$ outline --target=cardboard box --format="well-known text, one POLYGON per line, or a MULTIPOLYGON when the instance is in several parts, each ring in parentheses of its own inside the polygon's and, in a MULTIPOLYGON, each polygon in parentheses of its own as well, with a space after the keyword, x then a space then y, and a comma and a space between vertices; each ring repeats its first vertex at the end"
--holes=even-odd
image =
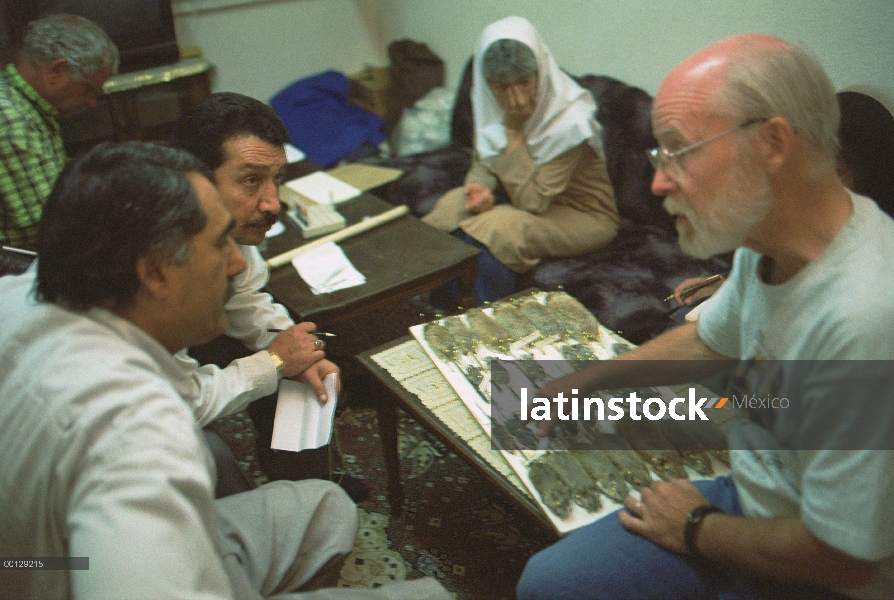
POLYGON ((355 163, 339 166, 329 170, 328 173, 334 177, 362 191, 366 191, 386 184, 399 178, 404 173, 400 169, 355 163))
POLYGON ((383 118, 387 112, 388 89, 389 83, 388 68, 367 68, 366 70, 349 78, 349 101, 383 118))

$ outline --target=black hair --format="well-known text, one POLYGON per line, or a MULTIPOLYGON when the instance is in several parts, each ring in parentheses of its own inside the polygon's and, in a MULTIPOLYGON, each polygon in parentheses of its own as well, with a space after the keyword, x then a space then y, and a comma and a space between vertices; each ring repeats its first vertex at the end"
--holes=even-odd
POLYGON ((153 254, 172 262, 187 262, 191 257, 191 239, 206 226, 208 218, 188 177, 191 172, 208 176, 207 168, 197 159, 186 152, 143 142, 106 143, 98 145, 63 170, 46 202, 38 232, 37 247, 38 255, 37 292, 39 299, 63 304, 75 310, 85 310, 95 306, 114 308, 126 306, 132 301, 139 286, 136 259, 153 254))
POLYGON ((271 107, 253 98, 235 93, 216 93, 194 107, 176 123, 171 140, 172 146, 189 152, 199 158, 213 170, 217 169, 225 160, 223 145, 227 140, 243 135, 252 135, 272 145, 283 145, 289 141, 288 131, 280 118, 271 107))
POLYGON ((894 216, 894 117, 882 103, 867 94, 853 91, 845 91, 837 94, 841 112, 841 120, 838 134, 840 145, 840 158, 849 168, 853 177, 853 191, 874 199, 886 213, 894 216))

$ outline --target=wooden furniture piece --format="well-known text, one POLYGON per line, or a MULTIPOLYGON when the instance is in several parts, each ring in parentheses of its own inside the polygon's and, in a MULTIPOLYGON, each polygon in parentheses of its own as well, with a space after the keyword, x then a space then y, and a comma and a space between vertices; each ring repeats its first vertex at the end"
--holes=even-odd
POLYGON ((60 120, 67 151, 71 155, 76 155, 101 141, 152 140, 166 140, 169 136, 172 126, 186 110, 211 95, 211 63, 201 56, 182 60, 175 64, 117 75, 107 80, 103 87, 105 95, 96 106, 71 117, 60 120))
MULTIPOLYGON (((366 278, 366 284, 321 295, 314 295, 291 264, 272 270, 267 289, 277 301, 285 306, 296 320, 315 322, 321 330, 347 331, 348 336, 352 328, 375 327, 375 323, 363 323, 363 317, 437 288, 458 278, 466 296, 470 296, 476 273, 476 261, 480 251, 450 235, 423 223, 409 214, 345 240, 339 243, 349 260, 366 278)), ((394 207, 367 192, 355 198, 339 204, 335 207, 345 218, 349 226, 394 207)), ((285 220, 285 233, 268 239, 262 254, 268 259, 312 240, 304 240, 297 229, 285 220)), ((364 349, 355 347, 352 354, 364 349)))
MULTIPOLYGON (((396 409, 393 401, 386 395, 372 393, 376 381, 353 359, 355 354, 391 339, 416 323, 406 321, 406 304, 414 297, 433 290, 453 280, 460 280, 461 295, 471 299, 479 250, 408 215, 399 218, 339 242, 340 246, 349 260, 366 278, 366 284, 316 296, 291 264, 272 269, 266 291, 287 308, 296 321, 313 321, 321 331, 334 332, 337 337, 326 339, 326 354, 342 368, 342 381, 347 392, 371 399, 376 411, 389 475, 398 473, 396 409)), ((367 192, 335 206, 349 226, 393 208, 391 204, 367 192)), ((262 255, 269 259, 313 240, 304 240, 295 226, 280 214, 286 231, 266 240, 261 249, 262 255)), ((287 166, 285 179, 293 179, 317 170, 317 166, 307 160, 287 166)), ((401 504, 397 502, 392 504, 398 512, 401 504)))
MULTIPOLYGON (((408 335, 357 355, 357 359, 377 381, 380 389, 376 391, 384 395, 379 404, 384 407, 391 406, 392 414, 396 403, 459 455, 477 468, 491 481, 505 492, 549 531, 556 533, 555 528, 528 491, 507 464, 504 469, 497 468, 503 460, 498 451, 490 447, 489 437, 474 420, 462 400, 455 396, 430 406, 416 394, 409 390, 378 362, 377 358, 394 349, 407 348, 408 353, 416 354, 414 346, 418 348, 418 353, 426 354, 413 336, 408 335), (447 416, 454 421, 464 414, 468 417, 469 430, 480 429, 476 434, 464 436, 453 429, 445 420, 447 416)), ((388 480, 388 498, 394 513, 399 515, 403 500, 403 490, 399 471, 396 432, 396 421, 388 423, 383 420, 390 415, 379 411, 380 430, 386 461, 388 480), (394 437, 385 434, 388 427, 394 427, 395 433, 394 437)), ((430 365, 430 377, 435 386, 441 379, 446 387, 451 387, 432 361, 425 356, 430 365)))

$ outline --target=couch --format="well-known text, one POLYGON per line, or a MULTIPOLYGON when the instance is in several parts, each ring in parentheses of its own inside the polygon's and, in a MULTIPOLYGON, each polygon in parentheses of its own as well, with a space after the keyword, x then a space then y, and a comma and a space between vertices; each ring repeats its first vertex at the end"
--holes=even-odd
MULTIPOLYGON (((676 303, 663 301, 683 279, 729 271, 731 255, 701 261, 687 256, 679 248, 672 219, 662 208, 661 199, 651 194, 650 187, 654 172, 645 151, 657 145, 651 131, 650 113, 652 98, 644 91, 607 76, 588 75, 574 78, 594 95, 598 108, 596 117, 602 126, 609 174, 614 187, 622 222, 616 239, 599 251, 575 257, 545 260, 521 278, 520 288, 535 287, 547 290, 563 289, 578 299, 605 325, 635 343, 642 343, 674 325, 668 314, 676 303)), ((439 197, 449 189, 462 185, 472 157, 471 60, 467 65, 458 91, 451 122, 451 145, 414 156, 377 160, 377 164, 400 168, 406 172, 403 177, 373 192, 394 204, 406 204, 417 217, 429 212, 439 197)))

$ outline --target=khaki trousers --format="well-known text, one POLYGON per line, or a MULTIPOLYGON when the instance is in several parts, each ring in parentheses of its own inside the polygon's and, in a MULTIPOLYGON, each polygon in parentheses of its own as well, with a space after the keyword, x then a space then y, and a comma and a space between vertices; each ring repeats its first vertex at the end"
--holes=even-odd
POLYGON ((253 490, 217 500, 222 557, 235 597, 241 600, 252 600, 264 598, 308 600, 447 600, 452 597, 440 584, 430 578, 401 582, 374 589, 335 588, 343 560, 352 551, 358 527, 357 507, 339 486, 331 482, 319 480, 299 481, 277 481, 253 490))

